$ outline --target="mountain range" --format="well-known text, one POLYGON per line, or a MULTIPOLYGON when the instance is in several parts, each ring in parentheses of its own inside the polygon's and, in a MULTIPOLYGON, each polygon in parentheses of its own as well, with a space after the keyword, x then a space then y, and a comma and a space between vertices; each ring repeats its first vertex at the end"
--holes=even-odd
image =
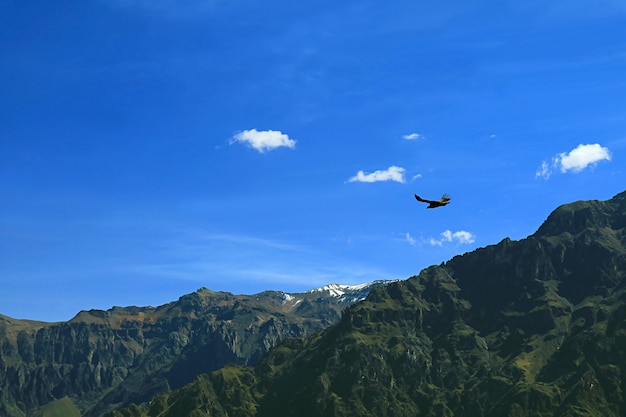
POLYGON ((184 386, 200 374, 210 372, 229 364, 255 365, 269 349, 286 339, 309 336, 338 321, 344 308, 365 298, 371 289, 389 283, 385 281, 376 281, 366 284, 353 286, 332 284, 303 293, 292 294, 276 291, 267 291, 252 295, 236 295, 202 288, 171 303, 157 307, 115 307, 106 311, 98 310, 82 311, 68 322, 52 323, 15 319, 0 315, 0 416, 11 417, 58 415, 69 417, 73 415, 98 416, 109 410, 129 404, 148 402, 155 396, 184 386))
POLYGON ((365 299, 345 309, 339 321, 312 335, 287 339, 268 351, 255 366, 231 365, 198 376, 192 383, 144 403, 109 412, 106 417, 169 417, 192 416, 266 417, 296 416, 429 417, 471 416, 476 417, 626 417, 626 229, 626 191, 606 201, 581 201, 557 207, 533 235, 517 241, 507 240, 452 258, 447 262, 424 269, 416 276, 373 289, 365 299))

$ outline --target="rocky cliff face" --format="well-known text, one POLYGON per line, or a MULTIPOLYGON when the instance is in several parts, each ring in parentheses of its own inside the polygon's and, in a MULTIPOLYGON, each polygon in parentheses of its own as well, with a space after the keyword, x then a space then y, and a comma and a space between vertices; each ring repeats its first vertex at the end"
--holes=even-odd
POLYGON ((373 288, 387 283, 380 281, 361 287, 340 286, 349 297, 342 297, 323 288, 309 293, 293 294, 271 291, 250 296, 211 291, 203 288, 172 303, 158 307, 116 307, 107 311, 94 310, 81 312, 70 321, 62 323, 43 323, 0 317, 0 416, 29 416, 41 406, 63 398, 70 398, 85 416, 97 416, 108 410, 130 402, 142 403, 150 400, 155 396, 183 386, 202 373, 213 371, 227 364, 255 364, 268 350, 287 338, 308 336, 339 320, 341 311, 373 288))
POLYGON ((366 300, 347 309, 340 322, 308 338, 286 341, 270 351, 254 368, 230 366, 200 377, 189 386, 153 400, 150 406, 129 408, 111 413, 109 417, 170 417, 195 414, 201 415, 251 417, 290 416, 465 416, 490 417, 555 416, 559 417, 590 416, 616 417, 626 415, 626 228, 626 192, 606 201, 583 201, 563 206, 554 211, 534 235, 519 241, 508 240, 454 258, 442 265, 430 267, 410 279, 373 290, 366 300))

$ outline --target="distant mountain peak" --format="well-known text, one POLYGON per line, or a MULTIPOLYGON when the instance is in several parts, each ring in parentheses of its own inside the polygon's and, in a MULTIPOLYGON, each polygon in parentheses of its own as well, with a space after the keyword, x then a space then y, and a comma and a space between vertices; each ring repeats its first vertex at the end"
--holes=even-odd
POLYGON ((0 415, 11 417, 35 415, 46 407, 64 407, 65 403, 54 398, 66 398, 70 405, 78 407, 85 417, 97 417, 123 402, 143 403, 155 396, 183 386, 199 374, 216 370, 229 363, 253 365, 269 350, 285 340, 304 338, 318 332, 339 321, 344 309, 366 297, 370 290, 391 281, 374 281, 357 285, 330 284, 311 291, 295 293, 271 290, 246 295, 200 288, 173 301, 157 307, 114 307, 110 309, 82 311, 66 323, 45 323, 14 319, 0 315, 0 415), (90 370, 74 377, 70 370, 80 366, 90 370), (23 384, 19 378, 29 379, 29 385, 23 384), (63 355, 57 355, 55 349, 62 349, 63 355), (100 377, 102 368, 108 377, 100 377), (67 383, 72 377, 77 383, 67 383))
POLYGON ((345 294, 345 292, 355 290, 361 289, 368 284, 352 285, 348 285, 335 283, 331 283, 321 287, 313 289, 306 291, 308 293, 322 292, 326 292, 330 293, 330 295, 338 297, 345 294))
POLYGON ((321 293, 329 295, 329 296, 338 298, 342 301, 346 301, 353 302, 365 299, 372 289, 381 286, 385 285, 398 280, 375 280, 366 283, 351 285, 335 283, 331 283, 324 286, 306 291, 307 294, 321 293))

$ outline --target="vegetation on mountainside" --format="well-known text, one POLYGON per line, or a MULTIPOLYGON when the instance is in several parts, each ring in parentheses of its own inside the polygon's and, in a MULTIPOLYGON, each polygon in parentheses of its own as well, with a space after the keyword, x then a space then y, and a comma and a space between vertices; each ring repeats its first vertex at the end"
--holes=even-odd
POLYGON ((557 417, 626 416, 626 380, 626 192, 608 201, 579 202, 556 209, 534 235, 517 242, 507 240, 455 258, 442 265, 428 268, 415 277, 372 291, 367 300, 346 310, 339 323, 311 337, 288 340, 269 352, 255 367, 230 366, 201 377, 187 387, 155 399, 148 405, 109 412, 108 417, 236 416, 240 417, 301 416, 424 417, 469 415, 480 417, 557 417))
POLYGON ((200 374, 218 369, 229 363, 254 364, 271 348, 287 338, 308 336, 339 320, 341 311, 372 288, 387 282, 379 281, 352 290, 331 285, 333 291, 346 291, 345 297, 336 297, 324 289, 305 293, 288 295, 274 290, 252 295, 235 295, 203 288, 176 301, 160 307, 115 307, 107 311, 95 310, 81 312, 70 321, 61 323, 43 323, 0 316, 0 416, 22 417, 42 411, 51 412, 70 401, 85 417, 99 416, 108 410, 130 404, 148 402, 156 396, 184 386, 200 374))
POLYGON ((71 399, 67 397, 65 397, 58 400, 52 402, 43 407, 37 412, 32 417, 81 417, 80 411, 75 405, 71 399))

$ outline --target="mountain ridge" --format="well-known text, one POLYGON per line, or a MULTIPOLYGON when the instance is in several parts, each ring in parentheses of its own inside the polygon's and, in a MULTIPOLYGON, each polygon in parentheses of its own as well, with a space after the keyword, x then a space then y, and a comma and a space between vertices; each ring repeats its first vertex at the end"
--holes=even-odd
MULTIPOLYGON (((342 310, 352 303, 354 299, 335 297, 325 291, 287 294, 279 291, 266 291, 249 296, 213 291, 203 287, 172 302, 156 307, 113 307, 107 310, 83 310, 66 322, 55 323, 15 319, 0 315, 0 415, 13 416, 29 415, 45 405, 64 399, 57 403, 66 405, 72 400, 85 416, 98 416, 110 409, 127 403, 148 401, 154 396, 183 386, 200 373, 215 370, 229 363, 254 364, 271 348, 286 338, 307 336, 339 320, 342 310)), ((386 284, 386 281, 375 281, 351 292, 360 297, 362 291, 386 284)))
POLYGON ((203 415, 250 417, 290 416, 395 416, 559 417, 626 416, 625 394, 626 388, 626 327, 626 193, 621 193, 609 200, 578 202, 558 207, 532 236, 516 241, 507 240, 454 257, 446 263, 425 268, 416 276, 372 290, 366 299, 345 309, 339 322, 307 338, 288 339, 267 353, 255 367, 230 366, 199 377, 187 387, 154 399, 150 405, 111 412, 107 417, 171 417, 196 413, 203 415))

